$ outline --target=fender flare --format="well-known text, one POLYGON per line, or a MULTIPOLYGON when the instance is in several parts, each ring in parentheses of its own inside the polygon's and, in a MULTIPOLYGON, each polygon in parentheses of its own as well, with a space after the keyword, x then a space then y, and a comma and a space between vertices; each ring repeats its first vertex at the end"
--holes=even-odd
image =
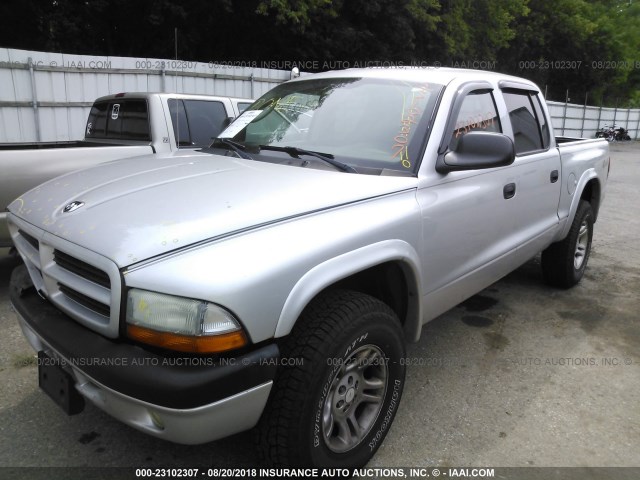
POLYGON ((291 290, 285 302, 276 326, 274 337, 279 338, 289 334, 303 310, 313 298, 326 288, 340 280, 367 269, 391 261, 398 261, 411 271, 415 285, 408 285, 410 301, 406 320, 403 325, 408 339, 417 339, 420 333, 422 313, 421 301, 422 281, 419 255, 411 245, 404 240, 384 240, 329 259, 317 265, 302 276, 291 290))
POLYGON ((570 229, 581 199, 582 194, 584 191, 587 184, 594 179, 599 180, 599 176, 594 168, 585 170, 579 180, 573 195, 568 217, 560 236, 559 235, 559 240, 566 238, 570 229))

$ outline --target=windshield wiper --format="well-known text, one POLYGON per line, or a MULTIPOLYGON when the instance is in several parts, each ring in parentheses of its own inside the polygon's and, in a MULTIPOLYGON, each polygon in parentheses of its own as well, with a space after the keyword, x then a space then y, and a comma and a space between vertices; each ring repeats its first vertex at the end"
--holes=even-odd
POLYGON ((211 143, 210 148, 214 148, 222 146, 229 150, 229 149, 237 153, 241 158, 253 160, 253 157, 252 157, 243 151, 246 150, 246 146, 240 143, 230 139, 218 137, 213 139, 213 142, 211 143))
POLYGON ((358 173, 356 169, 335 159, 332 154, 318 152, 302 149, 297 147, 287 146, 259 145, 260 150, 266 150, 279 151, 287 153, 294 158, 300 158, 300 155, 305 155, 312 156, 329 164, 342 171, 352 173, 358 173))

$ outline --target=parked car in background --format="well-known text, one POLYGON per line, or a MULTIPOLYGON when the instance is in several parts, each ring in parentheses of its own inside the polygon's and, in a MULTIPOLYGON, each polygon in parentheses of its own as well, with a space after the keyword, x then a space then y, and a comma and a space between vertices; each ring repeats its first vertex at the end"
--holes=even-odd
POLYGON ((0 144, 0 247, 10 246, 11 242, 6 223, 6 206, 21 194, 51 178, 108 161, 151 154, 168 154, 180 150, 206 147, 230 122, 253 102, 248 99, 215 96, 149 93, 121 93, 99 98, 93 104, 87 122, 83 141, 0 144))

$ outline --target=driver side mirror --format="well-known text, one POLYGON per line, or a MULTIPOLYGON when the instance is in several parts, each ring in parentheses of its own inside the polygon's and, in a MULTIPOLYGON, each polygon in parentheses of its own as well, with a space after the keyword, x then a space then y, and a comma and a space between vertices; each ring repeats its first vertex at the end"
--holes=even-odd
POLYGON ((508 136, 498 133, 472 131, 461 136, 455 149, 439 156, 436 165, 436 172, 446 174, 453 171, 461 171, 493 168, 510 165, 515 159, 515 148, 513 142, 508 136))

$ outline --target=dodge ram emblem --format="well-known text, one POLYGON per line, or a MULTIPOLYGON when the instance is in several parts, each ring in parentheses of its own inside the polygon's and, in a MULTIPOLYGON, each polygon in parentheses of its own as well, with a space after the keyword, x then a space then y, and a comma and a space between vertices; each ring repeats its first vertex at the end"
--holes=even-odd
POLYGON ((79 201, 75 201, 66 205, 63 209, 63 213, 68 213, 76 210, 84 205, 84 202, 79 201))

